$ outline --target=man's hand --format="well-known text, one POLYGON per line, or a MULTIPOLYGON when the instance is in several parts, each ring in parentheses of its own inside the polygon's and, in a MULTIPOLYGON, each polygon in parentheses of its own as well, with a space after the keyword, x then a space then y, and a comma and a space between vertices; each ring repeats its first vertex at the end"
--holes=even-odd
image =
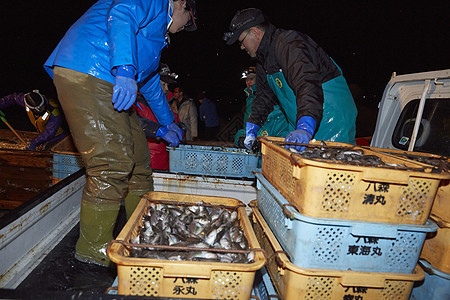
POLYGON ((170 147, 176 147, 179 145, 180 141, 180 140, 178 137, 177 133, 171 130, 168 130, 165 126, 161 126, 156 133, 156 137, 160 137, 166 141, 167 141, 170 147))
POLYGON ((118 111, 126 110, 130 108, 136 99, 138 89, 135 78, 135 68, 132 66, 127 65, 118 67, 115 79, 115 84, 113 88, 113 92, 112 103, 114 104, 114 108, 118 111))
POLYGON ((246 124, 246 136, 244 141, 244 145, 248 150, 252 150, 253 146, 254 141, 255 142, 257 134, 257 132, 260 127, 261 126, 248 122, 246 124))
POLYGON ((36 150, 36 146, 32 143, 31 142, 27 148, 26 146, 26 150, 31 150, 32 151, 36 150))
MULTIPOLYGON (((305 144, 309 143, 313 136, 315 129, 316 125, 316 121, 312 117, 308 116, 303 116, 298 120, 297 125, 297 129, 289 133, 285 138, 285 142, 296 143, 301 143, 305 144)), ((295 148, 298 151, 304 151, 306 147, 304 146, 286 145, 285 148, 287 149, 291 147, 295 148)))
POLYGON ((169 130, 175 132, 177 135, 179 140, 181 141, 183 137, 183 131, 179 126, 174 123, 171 123, 171 124, 164 126, 169 130))

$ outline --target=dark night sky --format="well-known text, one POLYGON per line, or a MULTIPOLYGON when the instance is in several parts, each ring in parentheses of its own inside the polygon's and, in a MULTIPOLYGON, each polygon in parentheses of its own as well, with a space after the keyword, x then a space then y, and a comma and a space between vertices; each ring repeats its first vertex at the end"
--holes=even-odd
MULTIPOLYGON (((248 55, 236 46, 226 46, 222 39, 223 32, 227 31, 230 21, 236 10, 249 7, 260 7, 275 26, 288 29, 296 29, 311 36, 340 65, 349 84, 358 86, 363 97, 356 99, 358 106, 376 107, 385 86, 394 70, 398 74, 450 68, 450 48, 448 40, 450 1, 361 1, 280 0, 276 1, 228 0, 222 1, 198 0, 199 29, 195 32, 182 32, 172 36, 172 43, 163 51, 162 58, 180 77, 179 81, 193 97, 200 90, 205 90, 212 99, 220 100, 221 113, 229 116, 239 111, 244 104, 243 83, 239 80, 242 69, 252 63, 248 55)), ((13 92, 27 91, 36 88, 50 96, 56 95, 51 79, 45 72, 42 65, 65 32, 95 1, 89 0, 68 1, 54 0, 16 0, 4 1, 0 21, 2 40, 0 97, 13 92)))

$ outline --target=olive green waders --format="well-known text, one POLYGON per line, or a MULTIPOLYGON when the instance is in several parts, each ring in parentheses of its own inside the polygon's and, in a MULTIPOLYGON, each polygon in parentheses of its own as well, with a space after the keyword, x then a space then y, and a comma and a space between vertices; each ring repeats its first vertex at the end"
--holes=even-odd
POLYGON ((76 247, 76 258, 82 261, 108 266, 110 262, 106 254, 106 246, 113 238, 113 232, 121 202, 124 198, 128 218, 138 204, 141 194, 153 190, 152 171, 150 167, 150 154, 145 136, 134 111, 127 111, 119 112, 114 109, 112 103, 113 84, 86 74, 59 67, 54 67, 54 81, 60 102, 71 131, 76 146, 86 168, 86 182, 82 196, 80 219, 80 235, 76 247))

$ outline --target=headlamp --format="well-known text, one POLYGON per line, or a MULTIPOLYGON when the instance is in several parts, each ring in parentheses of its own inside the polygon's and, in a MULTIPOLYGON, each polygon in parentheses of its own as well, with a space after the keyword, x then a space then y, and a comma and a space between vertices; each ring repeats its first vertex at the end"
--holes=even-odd
POLYGON ((228 41, 232 36, 233 38, 234 33, 232 32, 225 32, 223 36, 223 40, 226 41, 228 41))
POLYGON ((41 102, 37 105, 33 106, 32 104, 36 101, 32 98, 31 93, 29 93, 25 94, 24 99, 25 105, 30 109, 34 111, 39 112, 39 111, 44 104, 45 103, 43 95, 38 92, 40 91, 35 90, 32 92, 38 95, 39 95, 41 102))

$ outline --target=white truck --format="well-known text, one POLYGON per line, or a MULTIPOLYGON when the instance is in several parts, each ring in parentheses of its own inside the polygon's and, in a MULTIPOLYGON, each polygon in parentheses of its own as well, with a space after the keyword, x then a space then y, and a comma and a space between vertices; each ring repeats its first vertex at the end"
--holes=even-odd
POLYGON ((393 75, 386 87, 380 105, 374 134, 370 145, 374 147, 432 153, 450 156, 450 69, 446 70, 402 75, 393 75))
MULTIPOLYGON (((79 205, 85 180, 84 172, 80 170, 39 195, 20 209, 16 209, 14 215, 10 214, 0 218, 0 298, 30 298, 40 293, 42 299, 71 298, 79 299, 81 295, 90 295, 101 294, 103 299, 122 299, 117 295, 111 298, 104 294, 105 289, 112 285, 116 273, 104 269, 100 270, 87 265, 81 270, 72 271, 74 267, 73 252, 78 233, 79 205)), ((450 70, 393 76, 387 85, 380 104, 377 122, 371 145, 375 147, 435 153, 450 156, 450 70)), ((164 191, 205 195, 217 195, 239 199, 246 204, 258 196, 254 180, 225 179, 154 172, 155 191, 164 191)))

